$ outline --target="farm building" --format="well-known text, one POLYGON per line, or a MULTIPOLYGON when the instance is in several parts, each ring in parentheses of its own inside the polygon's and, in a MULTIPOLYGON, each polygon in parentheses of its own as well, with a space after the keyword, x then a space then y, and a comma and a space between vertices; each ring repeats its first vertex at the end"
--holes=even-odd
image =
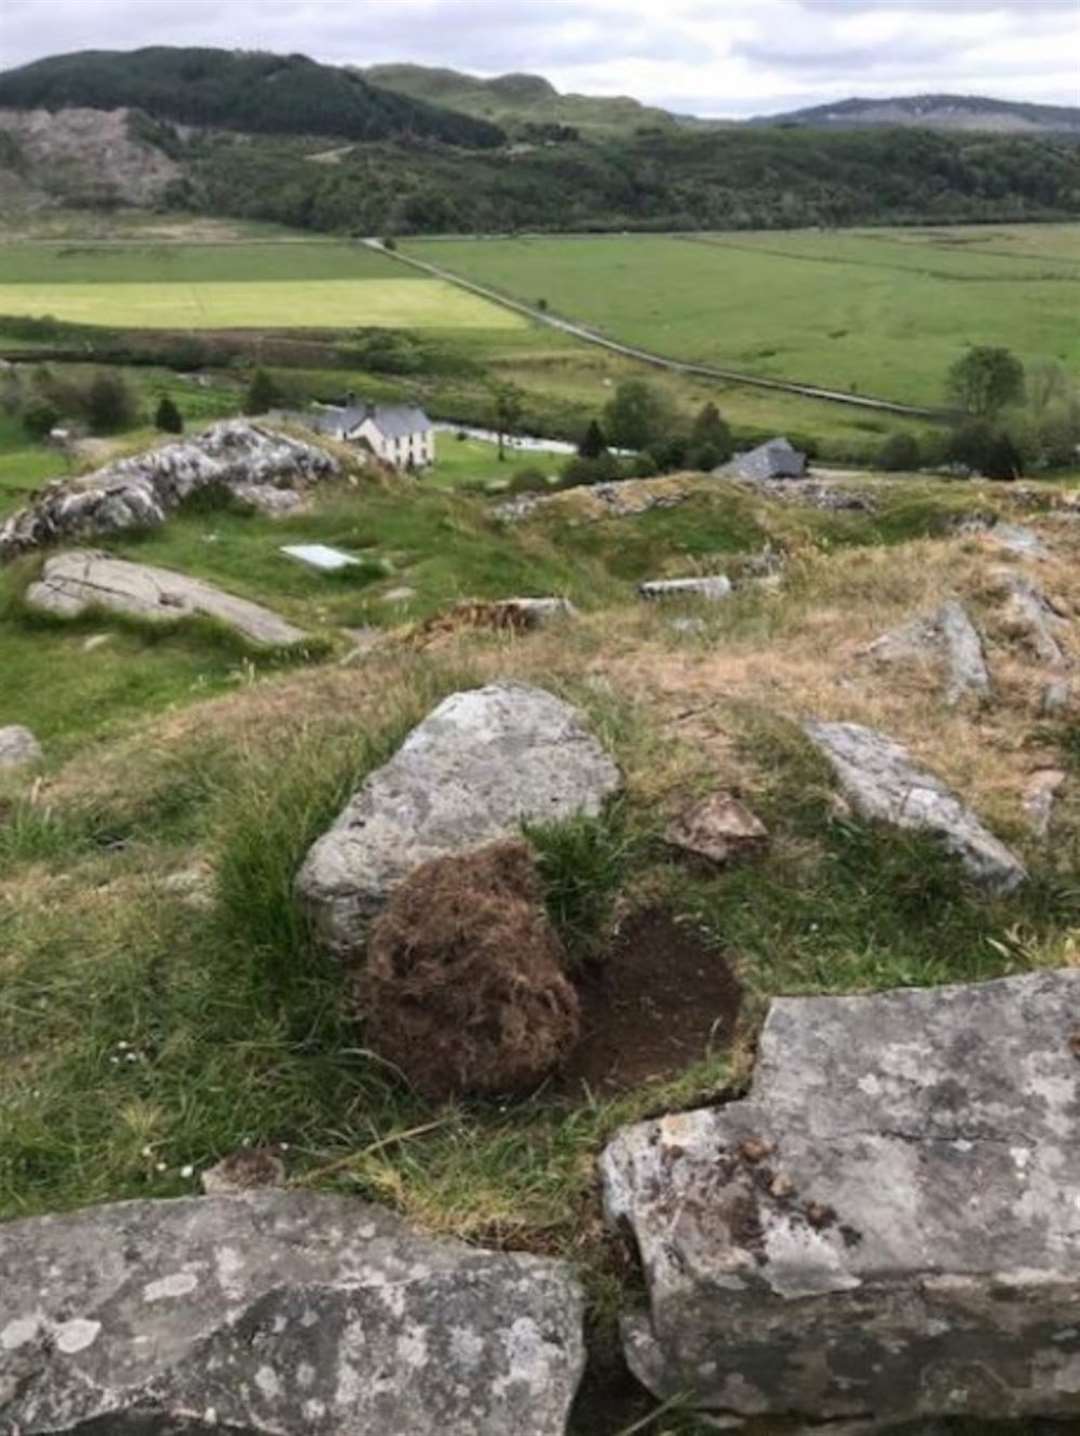
POLYGON ((805 476, 807 463, 805 454, 795 449, 786 438, 780 437, 769 441, 753 449, 738 455, 729 463, 716 470, 715 473, 751 480, 801 478, 805 476))
POLYGON ((434 463, 435 455, 434 429, 431 420, 420 407, 406 405, 349 404, 341 407, 328 406, 302 416, 305 423, 316 431, 345 442, 364 446, 378 458, 398 469, 427 467, 434 463))

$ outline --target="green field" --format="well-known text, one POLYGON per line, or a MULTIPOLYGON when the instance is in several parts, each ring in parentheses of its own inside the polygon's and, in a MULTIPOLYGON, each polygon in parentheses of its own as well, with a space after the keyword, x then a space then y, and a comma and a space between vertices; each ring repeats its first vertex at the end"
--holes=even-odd
POLYGON ((670 356, 917 404, 941 403, 944 372, 969 343, 1012 347, 1028 364, 1052 359, 1080 372, 1080 224, 949 230, 748 233, 675 237, 639 235, 409 241, 407 252, 531 303, 543 298, 552 312, 594 326, 605 334, 670 356))
POLYGON ((183 329, 336 327, 387 327, 473 329, 511 329, 524 327, 523 319, 440 281, 423 277, 361 246, 342 243, 253 243, 214 245, 5 245, 0 251, 0 315, 51 316, 66 321, 107 326, 183 329))

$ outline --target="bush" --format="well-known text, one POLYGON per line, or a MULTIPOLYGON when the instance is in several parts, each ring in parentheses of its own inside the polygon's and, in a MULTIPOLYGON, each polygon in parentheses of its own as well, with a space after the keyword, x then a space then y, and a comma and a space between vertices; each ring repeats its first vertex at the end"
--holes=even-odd
POLYGON ((178 408, 170 396, 166 395, 160 399, 155 416, 155 427, 160 431, 168 433, 179 434, 183 432, 184 426, 183 418, 178 408))
POLYGON ((563 970, 563 951, 543 905, 541 890, 531 850, 521 841, 494 843, 465 856, 436 859, 420 867, 400 886, 372 930, 367 963, 352 981, 356 1010, 364 1024, 366 1043, 430 1100, 441 1101, 464 1093, 496 1095, 527 1092, 537 1086, 573 1048, 579 1035, 579 1001, 563 970))
POLYGON ((959 425, 951 434, 946 449, 946 461, 962 465, 988 478, 1004 480, 1016 479, 1024 473, 1023 456, 1009 432, 1002 428, 996 428, 981 419, 959 425))
POLYGON ((911 434, 901 432, 892 434, 882 445, 877 458, 878 467, 889 472, 913 471, 919 467, 921 458, 918 440, 911 434))
POLYGON ((40 440, 47 436, 59 421, 60 415, 53 405, 42 399, 29 404, 22 414, 22 426, 30 437, 40 440))
POLYGON ((264 368, 258 368, 253 375, 244 401, 244 412, 249 415, 259 415, 280 404, 281 396, 278 386, 270 374, 264 368))
POLYGON ((505 492, 515 495, 550 491, 550 487, 545 473, 537 467, 526 467, 515 472, 506 488, 505 492))
POLYGON ((122 375, 101 369, 92 377, 85 396, 85 407, 87 419, 91 429, 95 434, 113 433, 132 426, 137 419, 137 406, 134 394, 122 375))
POLYGON ((608 482, 620 478, 620 469, 617 459, 607 451, 595 459, 584 458, 576 456, 568 460, 561 471, 561 482, 564 487, 571 487, 608 482))

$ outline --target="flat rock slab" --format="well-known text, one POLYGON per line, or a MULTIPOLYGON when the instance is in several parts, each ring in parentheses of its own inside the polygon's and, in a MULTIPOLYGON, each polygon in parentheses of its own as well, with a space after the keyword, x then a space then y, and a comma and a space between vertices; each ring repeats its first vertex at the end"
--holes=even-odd
POLYGON ((898 1421, 950 1416, 1005 1418, 1080 1416, 1080 1148, 1074 1140, 1080 1101, 1080 972, 1062 970, 974 985, 853 997, 776 999, 769 1010, 750 1096, 729 1106, 668 1116, 621 1130, 600 1161, 607 1209, 612 1222, 628 1223, 642 1252, 650 1310, 624 1322, 627 1353, 635 1373, 660 1397, 691 1391, 697 1404, 740 1428, 742 1418, 773 1415, 847 1423, 826 1429, 878 1431, 898 1421))
POLYGON ((915 765, 908 750, 898 742, 874 730, 850 722, 808 722, 803 725, 806 734, 827 759, 848 799, 861 816, 909 830, 925 830, 940 838, 948 850, 957 856, 974 879, 993 892, 1010 892, 1028 877, 1021 860, 985 827, 977 817, 939 777, 915 765))
POLYGON ((11 770, 40 761, 43 757, 43 751, 31 730, 21 725, 8 725, 0 728, 0 770, 11 770))
POLYGON ((412 731, 393 758, 368 778, 330 829, 311 849, 297 878, 297 889, 326 944, 344 956, 362 946, 369 922, 384 905, 394 887, 422 863, 519 834, 522 823, 560 822, 579 814, 598 815, 607 799, 620 790, 622 781, 616 764, 586 727, 579 711, 542 689, 515 683, 499 683, 450 695, 412 731))
POLYGON ((124 1203, 0 1226, 0 1430, 26 1436, 134 1432, 142 1436, 188 1436, 219 1428, 246 1436, 507 1436, 561 1436, 583 1364, 582 1295, 565 1266, 547 1259, 489 1252, 418 1235, 385 1209, 335 1196, 264 1191, 241 1196, 124 1203))
POLYGON ((734 586, 726 575, 648 581, 638 585, 638 593, 642 598, 655 600, 677 598, 698 598, 710 601, 718 601, 731 595, 734 586))
POLYGON ((70 619, 96 608, 155 622, 169 622, 202 615, 220 622, 253 644, 272 646, 289 646, 304 641, 308 635, 264 607, 177 572, 118 559, 104 553, 82 550, 59 553, 46 561, 40 580, 30 585, 24 596, 29 607, 70 619))
POLYGON ((932 613, 917 618, 881 636, 865 650, 865 656, 878 662, 888 663, 921 658, 932 658, 943 662, 946 676, 945 700, 953 705, 966 696, 984 699, 991 695, 991 682, 981 638, 963 605, 954 600, 948 600, 932 613))

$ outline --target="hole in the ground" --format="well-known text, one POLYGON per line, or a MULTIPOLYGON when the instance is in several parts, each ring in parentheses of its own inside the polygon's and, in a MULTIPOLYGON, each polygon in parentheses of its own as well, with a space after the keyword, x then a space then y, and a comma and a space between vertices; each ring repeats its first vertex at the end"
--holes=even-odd
POLYGON ((582 1038, 567 1064, 558 1086, 568 1096, 585 1089, 600 1097, 637 1087, 648 1081, 673 1077, 710 1052, 729 1045, 734 1035, 741 1002, 741 986, 723 955, 710 945, 695 924, 680 920, 664 907, 646 907, 622 922, 604 962, 586 965, 578 979, 582 1016, 582 1038))

